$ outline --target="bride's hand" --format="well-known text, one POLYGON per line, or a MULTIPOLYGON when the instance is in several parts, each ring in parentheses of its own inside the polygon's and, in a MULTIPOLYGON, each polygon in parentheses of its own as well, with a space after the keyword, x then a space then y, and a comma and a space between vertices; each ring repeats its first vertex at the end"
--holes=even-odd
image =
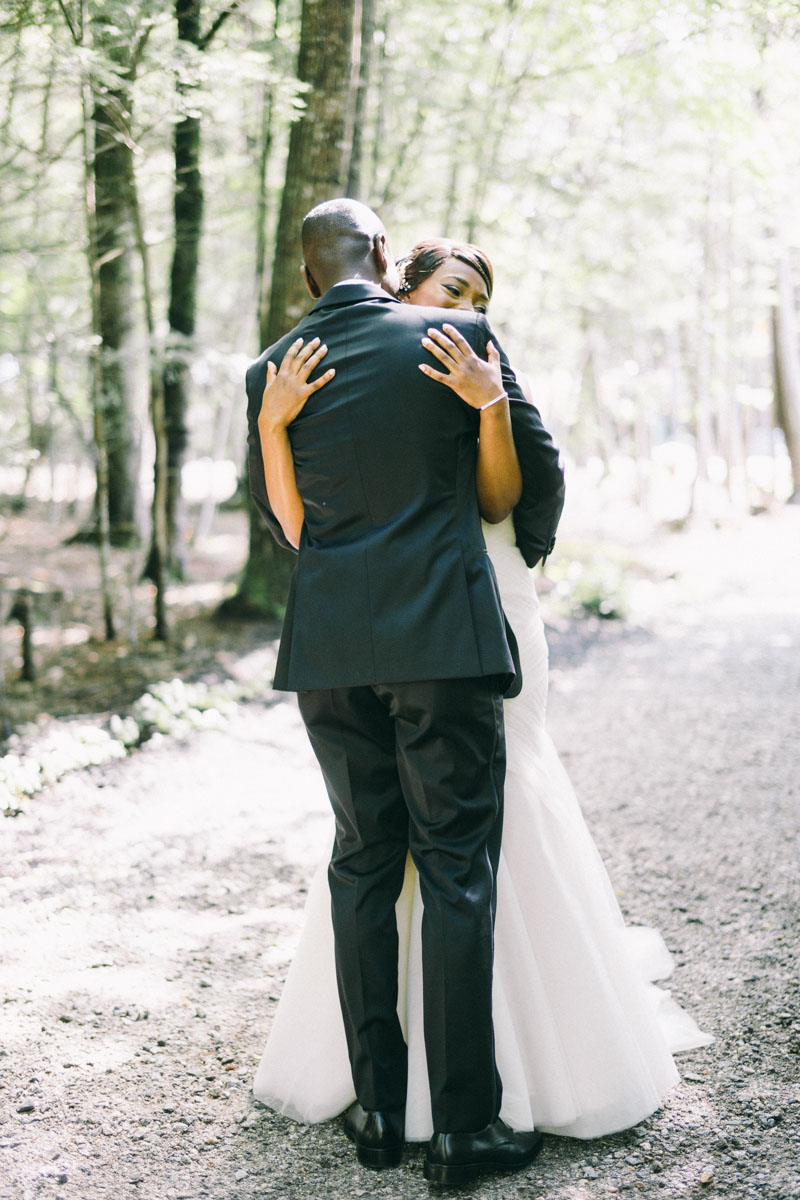
POLYGON ((320 339, 316 337, 304 345, 303 339, 297 339, 286 352, 278 370, 272 362, 267 363, 267 379, 258 420, 259 429, 264 434, 286 428, 298 415, 311 395, 333 378, 336 369, 331 368, 313 382, 308 382, 309 376, 327 352, 327 346, 320 344, 320 339))
POLYGON ((467 404, 476 409, 481 409, 504 392, 500 355, 493 342, 487 342, 487 360, 481 359, 458 330, 447 322, 440 330, 432 327, 428 331, 428 337, 422 338, 422 345, 447 369, 447 373, 440 372, 425 363, 420 364, 420 369, 426 376, 445 384, 457 393, 467 404))

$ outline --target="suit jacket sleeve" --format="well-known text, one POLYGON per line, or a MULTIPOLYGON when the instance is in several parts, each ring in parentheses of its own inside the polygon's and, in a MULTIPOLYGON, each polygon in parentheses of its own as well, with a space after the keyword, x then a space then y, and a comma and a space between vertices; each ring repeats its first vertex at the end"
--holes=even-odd
POLYGON ((509 396, 512 429, 523 480, 522 495, 512 514, 517 545, 527 565, 531 567, 544 560, 553 549, 556 531, 563 507, 565 495, 564 473, 559 453, 535 406, 526 400, 505 354, 486 321, 481 319, 483 340, 492 339, 500 351, 504 386, 509 396))
POLYGON ((297 554, 297 549, 287 540, 281 527, 270 506, 267 493, 262 454, 257 422, 264 388, 266 381, 266 368, 267 356, 265 355, 249 368, 246 378, 248 405, 248 470, 250 491, 255 505, 268 526, 273 537, 280 546, 297 554))

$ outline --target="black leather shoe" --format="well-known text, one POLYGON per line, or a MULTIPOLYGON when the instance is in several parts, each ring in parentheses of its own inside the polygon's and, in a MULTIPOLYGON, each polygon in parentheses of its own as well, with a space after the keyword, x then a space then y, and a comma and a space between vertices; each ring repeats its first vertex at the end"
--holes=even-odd
POLYGON ((357 1156, 362 1165, 377 1169, 399 1165, 402 1156, 404 1141, 404 1110, 382 1112, 366 1110, 356 1101, 344 1114, 344 1129, 347 1136, 355 1143, 357 1156))
POLYGON ((431 1182, 443 1185, 460 1185, 468 1182, 484 1172, 519 1170, 531 1163, 542 1147, 543 1135, 537 1131, 514 1131, 499 1119, 477 1133, 434 1134, 429 1144, 423 1170, 425 1178, 431 1182))

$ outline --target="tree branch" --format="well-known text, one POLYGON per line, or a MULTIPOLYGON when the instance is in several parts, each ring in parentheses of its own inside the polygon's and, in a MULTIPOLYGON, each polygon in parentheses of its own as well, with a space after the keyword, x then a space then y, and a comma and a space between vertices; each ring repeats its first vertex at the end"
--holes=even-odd
POLYGON ((206 34, 201 37, 198 43, 198 48, 202 51, 206 50, 217 33, 228 17, 232 15, 240 6, 240 0, 233 0, 218 16, 209 29, 206 34))
MULTIPOLYGON (((0 70, 4 69, 8 65, 15 62, 18 57, 19 52, 18 48, 14 48, 0 63, 0 70)), ((0 26, 0 36, 5 32, 7 27, 0 26)))
POLYGON ((153 27, 153 22, 148 22, 136 41, 132 50, 130 64, 124 76, 130 80, 134 80, 140 63, 144 54, 147 42, 153 27))
MULTIPOLYGON (((44 156, 34 155, 35 165, 40 170, 34 180, 14 197, 12 202, 23 198, 41 186, 42 176, 52 165, 65 157, 67 150, 80 134, 79 127, 69 135, 59 148, 44 156)), ((18 157, 25 153, 31 155, 31 150, 29 144, 7 139, 7 144, 12 150, 11 154, 0 161, 0 175, 14 166, 18 157)))
POLYGON ((67 10, 64 0, 57 0, 58 5, 63 15, 75 45, 80 45, 82 39, 67 10))
MULTIPOLYGON (((586 60, 550 70, 534 70, 535 56, 531 57, 524 73, 520 73, 519 80, 525 75, 530 83, 547 83, 554 79, 589 70, 605 69, 615 66, 617 62, 647 56, 669 45, 669 39, 664 37, 653 40, 645 45, 618 52, 612 62, 605 62, 586 60)), ((689 31, 680 41, 684 42, 689 41, 708 32, 708 26, 689 31)), ((596 46, 589 49, 596 51, 602 47, 596 46)))

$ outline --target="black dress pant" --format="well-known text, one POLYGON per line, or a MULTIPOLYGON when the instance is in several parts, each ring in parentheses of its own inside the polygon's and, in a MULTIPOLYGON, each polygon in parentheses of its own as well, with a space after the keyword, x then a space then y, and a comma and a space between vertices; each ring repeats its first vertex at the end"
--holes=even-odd
POLYGON ((356 1095, 366 1110, 403 1109, 406 1100, 407 1052, 397 1014, 398 946, 395 905, 402 888, 406 856, 410 852, 419 874, 424 910, 422 929, 424 1032, 435 1132, 479 1131, 500 1113, 501 1086, 495 1063, 492 1012, 493 927, 501 833, 505 752, 502 701, 496 677, 330 689, 298 693, 299 706, 324 777, 336 819, 336 838, 329 870, 338 983, 356 1095))

